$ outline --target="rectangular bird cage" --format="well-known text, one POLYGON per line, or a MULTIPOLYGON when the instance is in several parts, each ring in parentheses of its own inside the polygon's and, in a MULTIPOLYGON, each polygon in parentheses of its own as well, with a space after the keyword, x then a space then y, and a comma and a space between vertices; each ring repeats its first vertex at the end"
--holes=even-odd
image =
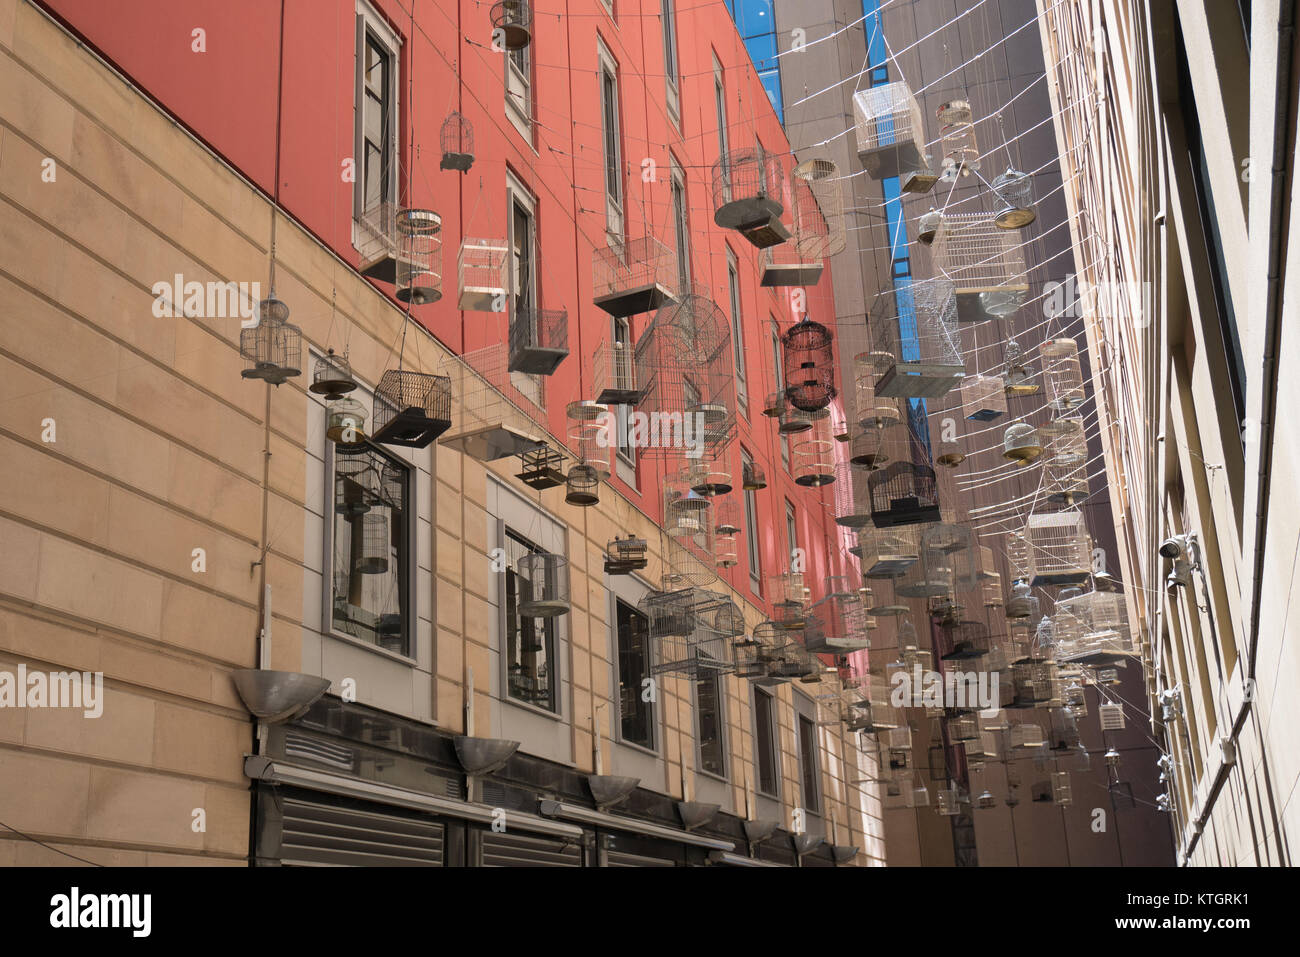
POLYGON ((508 367, 510 371, 534 375, 552 375, 569 354, 567 330, 567 310, 525 307, 513 309, 510 317, 509 336, 510 350, 508 367))
POLYGON ((900 460, 870 474, 868 481, 873 521, 878 528, 938 521, 940 515, 937 487, 933 469, 928 466, 900 460))
POLYGON ((623 575, 647 568, 648 562, 648 546, 646 540, 629 535, 625 538, 615 538, 607 544, 604 560, 604 571, 611 575, 623 575))
POLYGON ((1045 707, 1059 698, 1060 692, 1057 667, 1054 662, 1042 661, 1020 661, 1012 666, 1012 679, 1014 690, 1014 695, 1011 707, 1020 708, 1032 708, 1045 707))
POLYGON ((980 740, 982 732, 979 725, 978 716, 974 714, 958 714, 950 717, 945 721, 949 740, 958 743, 976 742, 980 740))
POLYGON ((961 813, 960 790, 956 788, 941 788, 936 790, 936 813, 943 816, 956 816, 961 813))
POLYGON ((508 246, 504 239, 467 238, 462 241, 458 256, 458 308, 463 311, 505 312, 508 306, 508 246))
POLYGON ((991 648, 991 639, 987 626, 981 621, 961 621, 940 629, 943 650, 942 659, 947 661, 976 659, 987 655, 991 648))
POLYGON ((1072 805, 1073 801, 1070 775, 1068 771, 1058 771, 1053 773, 1051 778, 1052 788, 1052 799, 1056 805, 1064 807, 1072 805))
POLYGON ((859 558, 863 576, 870 579, 892 578, 903 573, 920 559, 920 527, 915 525, 884 527, 866 526, 858 534, 859 558))
POLYGON ((842 252, 846 247, 847 241, 842 190, 840 184, 841 174, 837 164, 827 158, 811 158, 800 163, 791 171, 791 227, 794 245, 800 258, 807 262, 817 262, 842 252))
POLYGON ((383 282, 394 283, 396 279, 397 240, 396 221, 398 207, 391 203, 381 202, 371 206, 355 219, 356 247, 359 255, 359 267, 362 274, 383 282))
POLYGON ((605 405, 639 405, 645 393, 639 384, 635 359, 635 351, 632 346, 617 342, 612 343, 605 342, 598 347, 595 354, 594 379, 597 394, 596 402, 605 405))
POLYGON ((885 736, 884 743, 887 754, 887 761, 889 769, 894 772, 912 769, 913 764, 912 745, 912 732, 910 727, 904 724, 889 730, 885 736))
POLYGON ((851 594, 830 594, 814 603, 809 610, 805 632, 805 647, 810 651, 822 654, 846 654, 867 648, 870 644, 866 627, 866 612, 859 595, 855 592, 851 594))
POLYGON ((930 172, 922 113, 918 102, 907 83, 902 80, 855 92, 853 99, 856 143, 859 158, 869 175, 878 180, 898 176, 903 192, 925 192, 932 187, 936 179, 930 172))
POLYGON ((597 247, 593 253, 594 304, 614 317, 626 317, 654 311, 676 300, 681 292, 676 289, 679 273, 676 253, 653 236, 646 235, 609 246, 597 247))
POLYGON ((446 367, 457 401, 453 408, 452 427, 440 443, 484 462, 518 455, 545 444, 545 432, 540 424, 545 413, 539 403, 541 393, 527 394, 521 386, 532 385, 527 377, 511 374, 507 367, 507 347, 505 343, 497 343, 488 347, 453 358, 446 367))
POLYGON ((933 279, 898 283, 877 297, 871 320, 872 352, 881 358, 881 372, 876 381, 875 394, 882 397, 939 398, 960 383, 965 374, 952 285, 940 276, 933 279))
POLYGON ((1007 403, 1002 376, 976 374, 967 376, 963 379, 961 387, 962 407, 964 416, 969 420, 988 422, 995 420, 1007 412, 1007 403))
POLYGON ((922 533, 922 558, 938 577, 950 580, 955 591, 965 591, 978 587, 979 575, 974 547, 974 534, 970 526, 948 522, 940 522, 927 526, 922 533))
POLYGON ((1026 721, 1011 724, 1009 735, 1009 746, 1013 749, 1024 751, 1040 748, 1045 742, 1042 727, 1035 723, 1026 721))
POLYGON ((1116 731, 1123 730, 1125 726, 1125 716, 1122 703, 1116 702, 1102 702, 1098 708, 1098 714, 1101 731, 1116 731))
POLYGON ((1058 613, 1069 614, 1077 624, 1076 633, 1068 643, 1062 642, 1061 658, 1072 663, 1096 666, 1116 663, 1138 653, 1128 622, 1125 597, 1122 593, 1092 591, 1058 601, 1056 606, 1058 613))
POLYGON ((1080 407, 1086 399, 1077 344, 1073 338, 1062 337, 1045 341, 1040 348, 1042 375, 1045 384, 1049 408, 1056 414, 1067 413, 1080 407))
POLYGON ((565 459, 563 453, 547 444, 538 448, 525 451, 521 454, 521 471, 517 476, 525 485, 538 490, 544 490, 565 484, 566 474, 563 467, 565 459))
POLYGON ((377 443, 416 448, 426 448, 452 425, 452 407, 453 383, 451 377, 391 368, 383 373, 375 390, 373 414, 373 438, 377 443))
POLYGON ((1017 233, 999 228, 987 212, 943 214, 932 248, 934 261, 939 271, 952 283, 959 322, 978 322, 1008 317, 1021 307, 1028 296, 1028 273, 1017 233))
POLYGON ((792 243, 782 243, 763 249, 760 259, 761 265, 761 285, 768 287, 810 287, 816 285, 820 279, 824 268, 824 262, 819 259, 811 259, 801 251, 800 247, 792 243))
POLYGON ((1085 583, 1091 575, 1091 542, 1084 516, 1080 511, 1073 509, 1059 512, 1031 514, 1024 529, 1024 535, 1029 546, 1028 565, 1031 585, 1035 587, 1046 585, 1075 585, 1085 583))

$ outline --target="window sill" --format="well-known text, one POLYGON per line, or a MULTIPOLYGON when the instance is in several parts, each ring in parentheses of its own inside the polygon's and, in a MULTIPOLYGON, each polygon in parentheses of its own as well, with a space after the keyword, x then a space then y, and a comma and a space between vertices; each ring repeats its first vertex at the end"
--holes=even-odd
POLYGON ((555 712, 547 709, 507 695, 499 699, 504 703, 535 714, 539 716, 549 718, 556 721, 563 721, 564 717, 562 713, 555 712))
POLYGON ((418 668, 418 661, 413 657, 390 651, 379 646, 343 632, 338 632, 331 627, 325 634, 326 636, 374 653, 405 665, 418 668))
POLYGON ((702 768, 697 768, 695 773, 711 780, 726 785, 730 784, 729 778, 725 775, 719 775, 718 773, 706 770, 702 768))
POLYGON ((664 756, 657 751, 644 745, 625 740, 620 737, 614 740, 620 746, 658 760, 662 760, 664 756))

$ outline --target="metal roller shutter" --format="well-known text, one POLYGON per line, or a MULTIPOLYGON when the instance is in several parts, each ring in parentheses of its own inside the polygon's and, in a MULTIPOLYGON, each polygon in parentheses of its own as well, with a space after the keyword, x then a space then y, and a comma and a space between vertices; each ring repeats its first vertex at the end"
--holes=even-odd
POLYGON ((351 866, 443 866, 444 826, 440 823, 315 803, 285 796, 283 803, 283 832, 281 844, 281 861, 285 864, 351 866))
POLYGON ((482 831, 482 867, 527 867, 548 866, 579 867, 583 865, 581 848, 558 840, 517 834, 482 831))
POLYGON ((650 857, 611 850, 607 852, 607 866, 614 867, 671 867, 676 866, 674 861, 661 858, 650 857))

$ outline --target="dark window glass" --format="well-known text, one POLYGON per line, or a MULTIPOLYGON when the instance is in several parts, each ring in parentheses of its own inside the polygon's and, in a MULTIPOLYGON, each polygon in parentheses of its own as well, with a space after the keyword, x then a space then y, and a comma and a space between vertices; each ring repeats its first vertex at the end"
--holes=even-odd
POLYGON ((690 279, 689 235, 687 221, 685 190, 684 184, 679 175, 674 173, 671 186, 676 247, 680 289, 685 291, 689 288, 690 279))
POLYGON ((798 715, 799 733, 800 760, 804 809, 815 814, 819 809, 817 750, 816 728, 813 721, 803 715, 798 715))
MULTIPOLYGON (((722 727, 724 716, 722 697, 722 680, 714 668, 702 668, 704 677, 696 683, 696 694, 699 726, 700 760, 701 769, 714 775, 725 776, 724 744, 722 727)), ((702 652, 696 651, 700 657, 708 657, 702 652)))
POLYGON ((517 570, 517 561, 524 555, 541 551, 538 547, 512 531, 507 530, 504 545, 506 556, 506 651, 509 697, 552 711, 557 710, 555 661, 555 619, 523 617, 518 613, 523 581, 517 570))
POLYGON ((650 675, 651 662, 647 619, 645 615, 621 601, 617 601, 617 625, 618 671, 622 739, 651 749, 655 747, 653 702, 644 700, 644 682, 650 675))
POLYGON ((390 183, 392 160, 392 147, 390 125, 392 118, 392 53, 367 31, 365 48, 364 99, 362 106, 363 144, 363 210, 368 211, 391 198, 390 183))
POLYGON ((773 696, 755 687, 755 717, 756 753, 759 791, 769 795, 777 796, 777 767, 775 747, 775 718, 773 696))
POLYGON ((617 89, 615 77, 607 70, 602 70, 602 105, 607 195, 616 206, 621 206, 621 183, 618 150, 617 104, 617 89))
MULTIPOLYGON (((753 584, 758 585, 761 579, 761 570, 759 552, 759 542, 757 530, 757 505, 755 491, 747 488, 744 492, 744 500, 749 574, 753 584)), ((751 470, 753 466, 752 457, 746 452, 742 452, 742 465, 745 471, 751 470)))

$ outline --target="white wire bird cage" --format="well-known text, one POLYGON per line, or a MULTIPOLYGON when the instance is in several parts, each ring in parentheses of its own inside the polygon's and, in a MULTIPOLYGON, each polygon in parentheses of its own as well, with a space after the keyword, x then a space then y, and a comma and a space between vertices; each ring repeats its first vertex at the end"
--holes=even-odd
POLYGON ((1064 413, 1079 408, 1086 401, 1077 344, 1074 339, 1064 337, 1046 341, 1040 346, 1040 351, 1049 407, 1056 413, 1064 413))
POLYGON ((902 80, 855 92, 853 99, 856 145, 859 158, 868 174, 878 181, 897 176, 903 192, 922 193, 932 188, 936 180, 929 167, 929 157, 925 150, 926 136, 920 107, 908 84, 902 80))
POLYGON ((442 298, 442 220, 436 212, 424 209, 401 209, 396 214, 395 220, 397 255, 395 267, 395 295, 398 300, 416 305, 432 304, 442 298))
POLYGON ((784 211, 785 175, 780 155, 768 153, 760 147, 734 150, 720 157, 712 170, 712 189, 715 224, 721 227, 737 230, 759 249, 783 243, 791 235, 779 219, 784 211))
POLYGON ((570 611, 570 572, 568 559, 564 556, 552 553, 531 552, 520 557, 516 563, 516 573, 519 580, 520 596, 518 609, 520 617, 551 618, 562 616, 570 611))
POLYGON ((1058 657, 1061 661, 1092 666, 1115 664, 1138 653, 1129 625, 1125 597, 1122 593, 1090 591, 1070 598, 1058 599, 1056 607, 1057 614, 1066 613, 1072 617, 1076 625, 1069 636, 1060 638, 1058 657))
POLYGON ((804 635, 805 647, 811 652, 821 654, 846 654, 867 648, 870 644, 866 627, 866 613, 859 596, 855 591, 851 593, 838 592, 827 595, 813 604, 809 610, 804 635))
POLYGON ((1019 229, 1032 223, 1037 216, 1033 206, 1032 181, 1029 175, 1009 167, 1006 171, 995 178, 992 185, 996 203, 993 215, 995 225, 1004 230, 1019 229))
POLYGON ((1015 313, 1023 304, 1028 294, 1027 270, 1023 252, 1014 236, 996 226, 985 212, 945 214, 933 245, 935 265, 953 285, 958 322, 975 322, 1005 318, 1015 313))
POLYGON ((1042 441, 1037 430, 1030 423, 1018 422, 1009 426, 1004 433, 1003 448, 1003 456, 1025 467, 1040 458, 1043 451, 1042 441))
POLYGON ((567 319, 567 310, 525 306, 512 309, 509 328, 510 353, 508 367, 510 371, 533 375, 552 375, 569 354, 567 319))
POLYGON ((722 623, 717 614, 731 602, 723 596, 700 588, 691 587, 667 592, 651 592, 640 604, 650 621, 650 635, 656 646, 652 673, 680 675, 694 681, 706 680, 735 671, 733 646, 729 614, 722 623))
MULTIPOLYGON (((869 525, 859 530, 857 550, 863 577, 870 579, 883 579, 894 578, 903 573, 920 560, 920 526, 912 525, 889 527, 877 527, 869 525)), ((872 608, 873 615, 881 613, 872 608)))
POLYGON ((797 164, 791 173, 792 195, 791 215, 794 245, 801 259, 812 262, 817 262, 841 253, 847 246, 845 217, 839 167, 827 158, 813 158, 797 164))
POLYGON ((1115 731, 1124 730, 1126 722, 1123 703, 1118 702, 1103 702, 1098 707, 1098 719, 1102 731, 1115 731))
POLYGON ((640 403, 645 395, 638 382, 634 348, 629 345, 619 342, 609 343, 604 341, 595 352, 594 379, 597 394, 595 402, 606 405, 625 405, 634 406, 640 403))
POLYGON ((426 448, 452 425, 452 383, 450 377, 399 369, 391 369, 384 372, 375 390, 374 403, 374 440, 379 443, 414 448, 426 448))
POLYGON ((698 495, 709 497, 726 495, 732 490, 734 479, 725 460, 702 456, 696 460, 688 460, 681 470, 680 475, 689 488, 698 495))
POLYGON ((711 528, 712 519, 710 498, 696 491, 692 486, 692 476, 685 470, 665 477, 663 484, 664 510, 663 528, 671 537, 692 537, 703 534, 711 528))
POLYGON ((337 400, 356 389, 358 384, 352 372, 348 355, 336 355, 331 347, 326 354, 318 357, 314 363, 312 384, 307 388, 314 394, 320 395, 327 401, 337 400))
POLYGON ((627 317, 657 310, 666 304, 677 301, 678 265, 676 253, 652 235, 645 235, 610 246, 599 246, 593 252, 592 270, 595 305, 614 317, 627 317))
POLYGON ((474 159, 474 138, 473 129, 468 119, 458 112, 452 111, 444 120, 440 130, 440 145, 442 153, 440 168, 462 172, 467 172, 472 166, 474 159))
POLYGON ((807 413, 811 418, 811 428, 803 433, 792 443, 792 471, 796 484, 806 487, 820 487, 833 483, 836 476, 835 443, 831 433, 831 418, 825 409, 819 412, 807 413))
POLYGON ((1007 396, 1024 396, 1037 394, 1040 388, 1039 384, 1035 382, 1029 360, 1020 344, 1013 338, 1006 343, 1004 354, 1004 385, 1007 396))
POLYGON ((942 103, 936 111, 940 129, 941 148, 943 152, 942 177, 948 182, 959 174, 966 175, 981 168, 980 156, 975 134, 974 118, 970 103, 965 94, 961 93, 942 103))
POLYGON ((1025 526, 1024 534, 1030 546, 1029 559, 1030 584, 1034 586, 1083 584, 1091 575, 1091 542, 1084 516, 1080 511, 1072 509, 1060 512, 1031 514, 1025 526))
POLYGON ((452 426, 439 443, 484 462, 506 457, 518 456, 545 443, 545 433, 540 424, 544 416, 540 392, 524 392, 520 385, 530 384, 528 378, 508 372, 507 343, 496 344, 452 358, 446 367, 456 401, 452 406, 452 426))
POLYGON ((506 241, 502 239, 466 238, 461 242, 457 263, 458 287, 458 308, 463 311, 505 312, 509 305, 507 272, 508 266, 508 247, 506 241))
POLYGON ((995 420, 1007 412, 1007 405, 1002 376, 976 374, 967 376, 963 381, 961 386, 962 410, 968 420, 987 422, 995 420))
POLYGON ((872 352, 881 357, 881 372, 875 386, 875 396, 938 398, 960 383, 965 371, 957 322, 957 311, 951 283, 940 277, 892 287, 878 295, 871 320, 872 352))
POLYGON ((716 564, 720 568, 732 568, 738 564, 739 546, 739 537, 741 529, 738 504, 729 497, 717 502, 713 509, 714 535, 714 551, 716 564))
POLYGON ((281 300, 272 297, 258 302, 258 324, 240 330, 240 354, 247 366, 240 372, 243 378, 260 379, 277 386, 288 380, 301 374, 301 331, 298 326, 287 322, 290 312, 288 306, 281 300))
POLYGON ((1089 495, 1090 489, 1087 471, 1087 445, 1084 433, 1080 430, 1060 432, 1048 438, 1043 459, 1044 488, 1048 502, 1069 507, 1084 501, 1089 495))
POLYGON ((493 28, 492 40, 494 49, 517 50, 528 46, 532 39, 533 14, 530 4, 525 0, 499 0, 490 9, 490 18, 493 28))

